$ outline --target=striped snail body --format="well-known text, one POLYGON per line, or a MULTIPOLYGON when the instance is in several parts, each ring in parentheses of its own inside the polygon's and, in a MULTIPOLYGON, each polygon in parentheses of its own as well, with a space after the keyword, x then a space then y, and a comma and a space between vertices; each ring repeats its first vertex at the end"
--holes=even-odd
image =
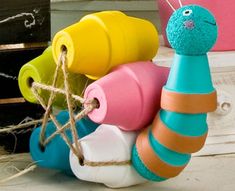
POLYGON ((217 38, 217 25, 214 17, 209 11, 202 7, 195 5, 184 6, 175 11, 169 20, 166 31, 168 39, 171 45, 175 50, 174 62, 171 68, 167 83, 162 89, 161 102, 161 110, 156 116, 152 125, 141 132, 137 138, 136 143, 133 148, 132 155, 132 162, 134 167, 140 175, 149 180, 156 181, 162 181, 177 176, 185 167, 189 161, 192 153, 196 152, 202 148, 206 140, 208 128, 206 123, 207 113, 216 110, 216 92, 212 83, 207 55, 207 53, 213 46, 217 38))

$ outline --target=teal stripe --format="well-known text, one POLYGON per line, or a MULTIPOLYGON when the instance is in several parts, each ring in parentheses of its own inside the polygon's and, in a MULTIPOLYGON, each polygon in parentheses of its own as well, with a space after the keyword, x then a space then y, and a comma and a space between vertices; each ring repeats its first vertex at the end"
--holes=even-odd
POLYGON ((133 166, 140 175, 146 179, 151 181, 155 181, 158 182, 166 180, 166 179, 154 174, 153 172, 152 172, 144 165, 139 156, 136 148, 136 145, 134 145, 132 151, 132 164, 133 166))
POLYGON ((160 118, 165 125, 170 129, 175 132, 182 135, 189 136, 200 136, 204 134, 208 131, 208 127, 206 122, 207 114, 185 114, 172 112, 168 111, 162 110, 160 112, 160 118))
POLYGON ((165 147, 161 144, 154 138, 152 133, 150 132, 149 131, 149 136, 150 144, 154 151, 157 156, 163 161, 168 164, 172 166, 182 166, 186 165, 189 161, 190 160, 191 156, 190 154, 184 154, 178 153, 169 149, 165 147))
POLYGON ((214 91, 214 89, 212 83, 209 65, 207 55, 199 56, 193 56, 181 55, 175 54, 174 61, 172 66, 170 72, 165 88, 169 90, 184 93, 210 93, 214 91))

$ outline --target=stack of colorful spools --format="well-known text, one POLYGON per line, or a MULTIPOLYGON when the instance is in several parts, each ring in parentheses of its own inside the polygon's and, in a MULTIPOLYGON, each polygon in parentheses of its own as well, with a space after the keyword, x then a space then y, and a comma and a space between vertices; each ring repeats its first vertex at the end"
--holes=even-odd
MULTIPOLYGON (((186 88, 182 91, 177 87, 188 83, 188 76, 183 74, 192 71, 187 68, 179 69, 176 63, 172 70, 167 83, 169 69, 154 65, 150 60, 156 55, 159 45, 157 32, 154 26, 146 20, 130 17, 118 11, 106 11, 85 16, 77 23, 57 33, 54 38, 52 45, 39 57, 24 65, 19 73, 19 85, 24 98, 31 102, 38 103, 31 89, 32 83, 40 83, 48 85, 52 83, 57 60, 62 50, 66 50, 70 84, 73 94, 82 95, 85 100, 96 99, 99 105, 84 118, 76 122, 76 126, 84 158, 89 161, 100 162, 102 165, 89 165, 83 164, 64 142, 62 138, 58 135, 42 149, 39 143, 41 127, 37 128, 32 134, 30 144, 30 153, 39 166, 61 170, 67 173, 76 175, 79 179, 94 182, 102 183, 110 187, 123 187, 138 184, 150 180, 160 181, 177 175, 185 166, 190 158, 189 154, 201 148, 204 143, 207 131, 206 120, 206 114, 200 114, 214 109, 215 94, 202 96, 213 98, 211 108, 197 106, 192 100, 201 100, 201 95, 195 95, 199 93, 186 88), (164 110, 161 110, 155 120, 152 128, 147 128, 152 122, 160 107, 160 100, 164 110), (161 102, 161 91, 164 84, 163 97, 161 102), (178 80, 175 75, 186 76, 178 80), (132 160, 131 164, 123 162, 128 160, 132 160), (182 95, 186 92, 191 95, 182 95), (184 105, 186 99, 189 103, 184 105), (191 129, 187 130, 189 123, 191 129), (85 87, 84 96, 82 93, 85 87)), ((57 95, 53 103, 55 107, 63 109, 66 107, 65 95, 57 95)), ((62 126, 70 119, 67 111, 61 111, 56 118, 62 126)), ((49 122, 44 136, 49 137, 56 129, 53 122, 49 122)), ((40 96, 47 101, 50 93, 44 90, 39 92, 40 96)), ((63 78, 59 76, 58 84, 63 90, 63 78)), ((66 129, 65 133, 71 141, 72 137, 70 130, 66 129)), ((195 66, 195 68, 206 69, 208 63, 202 62, 203 67, 195 66)), ((204 78, 210 80, 210 74, 208 69, 204 78)), ((196 84, 197 79, 192 77, 192 85, 196 84)))

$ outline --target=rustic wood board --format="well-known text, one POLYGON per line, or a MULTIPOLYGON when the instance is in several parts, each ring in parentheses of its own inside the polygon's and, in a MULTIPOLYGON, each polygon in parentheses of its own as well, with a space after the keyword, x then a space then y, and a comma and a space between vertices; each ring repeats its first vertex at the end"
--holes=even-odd
MULTIPOLYGON (((43 115, 44 111, 40 105, 28 103, 29 102, 26 102, 22 103, 0 104, 0 128, 6 128, 7 125, 15 125, 29 121, 33 121, 32 120, 41 118, 43 115)), ((12 132, 0 133, 0 147, 3 146, 5 150, 11 153, 13 152, 13 151, 17 153, 20 152, 25 152, 29 151, 29 139, 32 129, 36 126, 31 126, 29 127, 24 129, 20 129, 12 132)))
POLYGON ((8 44, 32 42, 48 42, 50 39, 50 0, 1 0, 0 13, 0 44, 8 44))
MULTIPOLYGON (((38 47, 40 48, 20 49, 0 50, 0 82, 1 86, 0 95, 0 128, 3 128, 9 125, 16 125, 22 122, 29 120, 37 119, 42 117, 44 111, 40 105, 32 104, 27 102, 23 99, 20 91, 18 85, 18 74, 20 69, 24 64, 33 59, 41 54, 46 47, 38 47)), ((27 152, 29 149, 29 139, 33 125, 24 130, 18 130, 14 132, 6 133, 0 133, 0 146, 3 146, 6 151, 13 152, 27 152)))
MULTIPOLYGON (((224 67, 223 70, 219 70, 212 73, 212 77, 214 85, 217 90, 218 96, 223 96, 224 101, 228 103, 230 108, 227 113, 223 114, 219 112, 209 113, 208 116, 209 134, 206 142, 206 146, 199 152, 198 151, 197 155, 215 155, 228 154, 235 153, 235 68, 229 67, 224 67)), ((220 108, 216 109, 219 110, 220 108)))
POLYGON ((3 51, 0 51, 0 83, 1 87, 0 94, 0 99, 22 97, 18 87, 18 79, 17 81, 19 71, 22 66, 26 63, 38 56, 42 53, 45 48, 46 47, 39 47, 41 48, 27 49, 20 49, 11 51, 7 50, 3 51))
POLYGON ((63 28, 68 26, 80 20, 84 16, 91 13, 107 10, 118 10, 122 11, 128 15, 149 20, 158 27, 158 31, 161 31, 157 5, 156 0, 98 0, 86 1, 76 0, 52 0, 51 7, 51 15, 52 35, 63 28))
MULTIPOLYGON (((47 46, 51 38, 50 33, 51 28, 50 25, 50 0, 1 0, 0 13, 0 83, 1 87, 0 94, 0 128, 3 128, 8 125, 16 125, 19 123, 29 120, 41 118, 44 112, 41 106, 28 103, 23 99, 18 86, 18 74, 21 67, 29 61, 40 55, 47 46)), ((18 130, 14 132, 0 133, 0 149, 3 145, 6 150, 18 152, 28 151, 28 144, 32 126, 25 130, 18 130)))
MULTIPOLYGON (((235 167, 234 163, 235 159, 235 155, 223 155, 225 156, 205 157, 193 157, 190 163, 180 175, 176 177, 160 183, 151 183, 151 182, 144 184, 126 188, 118 189, 118 191, 144 191, 142 190, 151 191, 235 191, 235 167)), ((6 191, 39 191, 43 190, 58 191, 72 191, 76 190, 89 191, 110 191, 114 190, 106 187, 104 185, 81 181, 72 176, 68 176, 62 173, 46 169, 37 168, 32 172, 23 176, 13 180, 4 185, 0 185, 0 189, 6 191)), ((14 170, 9 173, 9 166, 15 166, 21 169, 31 163, 26 155, 24 161, 21 156, 16 156, 11 162, 0 163, 0 180, 9 175, 15 174, 14 170), (19 162, 12 162, 14 161, 21 161, 19 162)))

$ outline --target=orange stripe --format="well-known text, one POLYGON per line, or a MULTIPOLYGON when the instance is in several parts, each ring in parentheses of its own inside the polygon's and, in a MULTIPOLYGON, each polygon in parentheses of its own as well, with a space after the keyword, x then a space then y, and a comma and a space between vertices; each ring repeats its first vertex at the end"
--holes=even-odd
POLYGON ((148 169, 157 175, 163 178, 169 178, 177 176, 185 167, 187 165, 181 166, 172 166, 166 163, 160 159, 151 147, 148 137, 148 129, 146 129, 140 133, 138 137, 136 142, 136 146, 138 153, 139 156, 141 160, 146 166, 148 169))
POLYGON ((217 96, 216 91, 213 92, 209 94, 185 94, 169 91, 164 88, 162 89, 161 102, 161 108, 170 111, 182 113, 188 113, 192 114, 201 113, 205 113, 214 111, 217 107, 217 96))
POLYGON ((153 135, 156 140, 157 140, 163 145, 173 151, 181 153, 192 153, 196 152, 202 148, 205 142, 207 136, 207 132, 201 136, 193 137, 195 136, 185 136, 177 133, 168 128, 161 120, 159 116, 160 115, 157 115, 153 123, 152 132, 153 135))

